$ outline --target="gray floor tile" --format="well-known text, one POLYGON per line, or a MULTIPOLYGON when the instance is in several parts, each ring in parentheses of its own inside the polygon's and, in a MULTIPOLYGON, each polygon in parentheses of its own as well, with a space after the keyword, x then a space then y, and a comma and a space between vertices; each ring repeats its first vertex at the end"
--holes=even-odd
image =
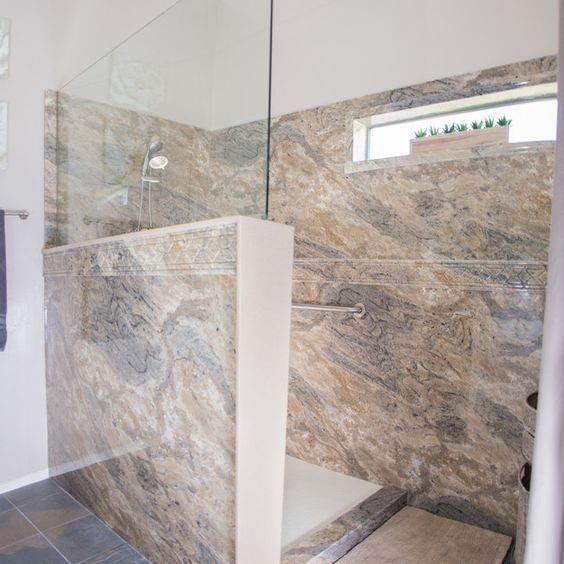
POLYGON ((81 564, 149 564, 149 562, 129 545, 123 543, 123 545, 115 549, 109 551, 105 551, 93 557, 82 562, 81 564))
POLYGON ((110 529, 94 516, 87 516, 56 528, 48 530, 44 534, 49 540, 67 559, 73 563, 81 562, 106 551, 116 548, 124 543, 123 539, 110 529))
POLYGON ((66 560, 40 535, 38 534, 0 549, 0 564, 66 564, 66 560))
POLYGON ((37 534, 37 531, 17 509, 12 509, 0 513, 0 547, 3 547, 21 540, 27 537, 37 534))
POLYGON ((29 501, 19 506, 20 511, 40 530, 44 531, 90 514, 86 509, 63 491, 59 492, 49 496, 29 501))
POLYGON ((17 507, 32 500, 37 500, 63 491, 54 482, 48 479, 11 491, 4 494, 8 499, 11 502, 17 507))
POLYGON ((12 509, 13 509, 13 506, 4 495, 0 495, 0 513, 7 510, 12 509))

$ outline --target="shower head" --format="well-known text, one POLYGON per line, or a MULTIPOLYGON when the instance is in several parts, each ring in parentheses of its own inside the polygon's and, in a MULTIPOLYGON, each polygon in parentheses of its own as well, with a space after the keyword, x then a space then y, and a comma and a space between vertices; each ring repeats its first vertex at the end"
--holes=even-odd
POLYGON ((168 162, 169 162, 167 157, 163 155, 156 155, 149 160, 149 168, 157 170, 164 170, 168 164, 168 162))
POLYGON ((161 140, 157 137, 153 136, 149 142, 146 151, 143 165, 142 170, 142 176, 146 176, 149 164, 150 157, 156 153, 161 150, 163 145, 161 140))
POLYGON ((154 136, 156 137, 152 137, 148 145, 147 151, 149 154, 153 154, 161 150, 163 145, 161 140, 158 137, 154 136))

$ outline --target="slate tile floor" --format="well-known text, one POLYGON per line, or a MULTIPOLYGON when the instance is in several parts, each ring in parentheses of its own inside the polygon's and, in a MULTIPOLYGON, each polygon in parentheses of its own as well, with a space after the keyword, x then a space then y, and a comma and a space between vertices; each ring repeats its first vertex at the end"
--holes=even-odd
POLYGON ((146 560, 112 530, 63 490, 53 480, 46 480, 0 495, 0 564, 149 564, 146 560))

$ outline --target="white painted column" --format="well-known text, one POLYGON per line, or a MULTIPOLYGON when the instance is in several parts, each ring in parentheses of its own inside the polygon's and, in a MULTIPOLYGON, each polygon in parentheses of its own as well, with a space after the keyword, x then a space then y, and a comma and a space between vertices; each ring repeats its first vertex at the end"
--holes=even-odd
POLYGON ((280 560, 284 477, 288 386, 293 250, 294 228, 245 217, 241 217, 238 222, 237 299, 237 422, 236 469, 237 512, 236 559, 238 564, 278 564, 280 560))

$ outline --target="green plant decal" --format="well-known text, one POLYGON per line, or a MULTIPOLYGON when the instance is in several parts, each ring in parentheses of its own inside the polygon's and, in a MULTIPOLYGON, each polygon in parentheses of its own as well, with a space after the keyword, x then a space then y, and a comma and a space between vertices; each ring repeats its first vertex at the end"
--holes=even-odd
POLYGON ((423 128, 414 131, 415 138, 423 138, 429 136, 436 136, 445 135, 456 132, 466 132, 472 130, 480 130, 484 128, 489 128, 509 126, 513 121, 504 115, 497 118, 491 117, 486 117, 482 120, 472 120, 469 125, 466 123, 445 123, 442 128, 433 126, 429 126, 427 129, 423 128))
POLYGON ((501 127, 510 125, 512 121, 511 119, 508 119, 505 115, 497 119, 497 125, 501 127))

